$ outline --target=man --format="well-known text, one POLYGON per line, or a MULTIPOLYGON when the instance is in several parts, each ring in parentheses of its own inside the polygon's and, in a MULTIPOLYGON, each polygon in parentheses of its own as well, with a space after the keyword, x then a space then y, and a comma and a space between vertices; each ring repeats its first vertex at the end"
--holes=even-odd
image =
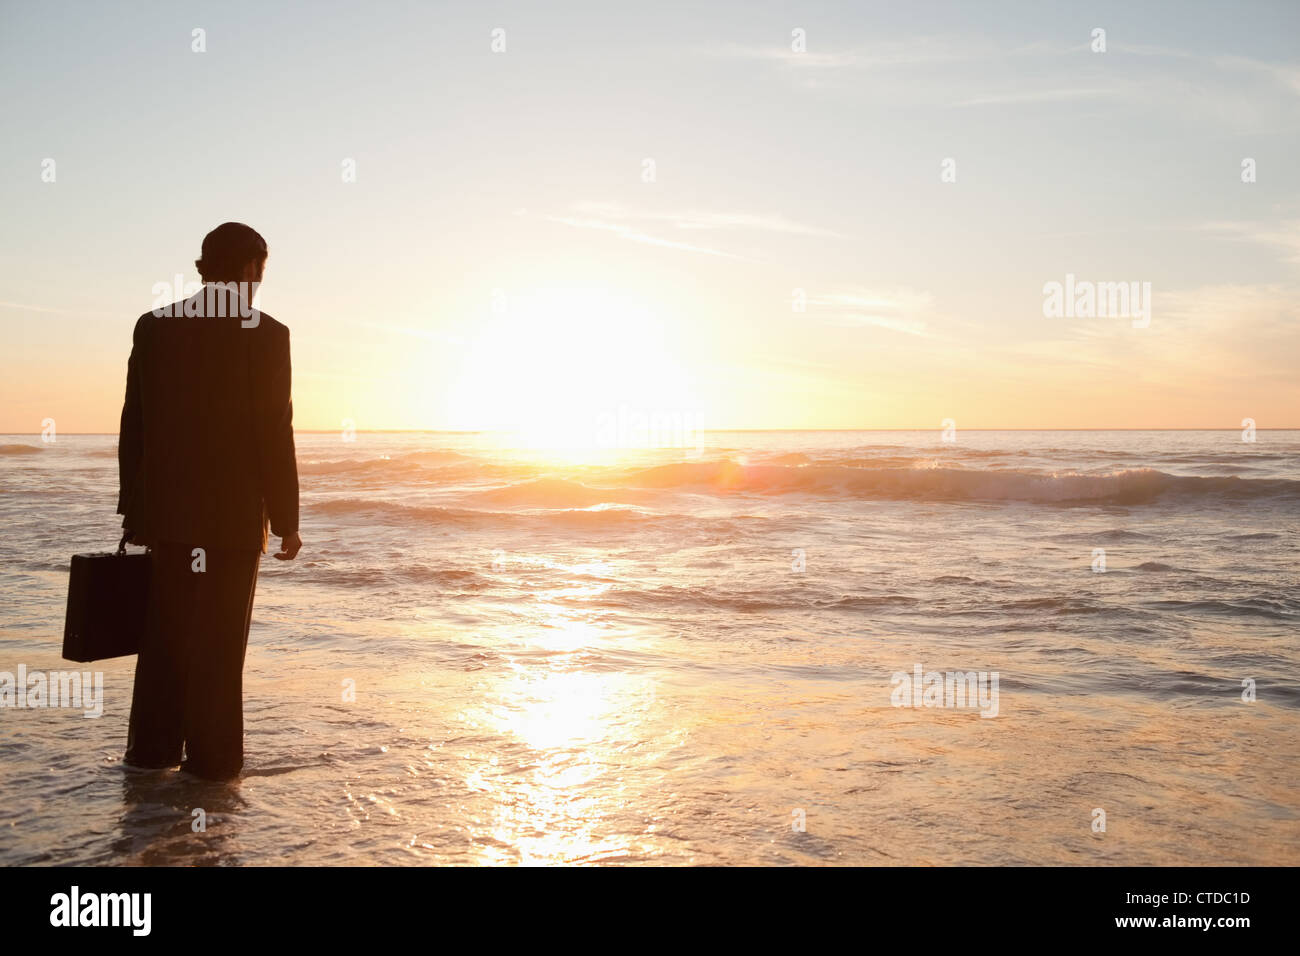
POLYGON ((242 672, 260 557, 266 551, 267 528, 282 540, 275 558, 291 561, 300 550, 297 474, 292 419, 289 329, 252 306, 269 251, 263 238, 247 225, 230 222, 206 235, 197 267, 205 286, 193 297, 140 316, 135 328, 119 437, 120 513, 131 542, 152 547, 152 578, 148 614, 137 663, 125 763, 141 768, 176 767, 206 779, 227 779, 239 775, 243 761, 242 672))

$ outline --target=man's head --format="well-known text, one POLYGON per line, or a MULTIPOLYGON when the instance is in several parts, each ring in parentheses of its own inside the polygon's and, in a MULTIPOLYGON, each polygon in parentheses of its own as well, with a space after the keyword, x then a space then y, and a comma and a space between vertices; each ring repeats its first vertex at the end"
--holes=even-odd
POLYGON ((207 234, 202 243, 201 257, 194 262, 203 282, 261 282, 269 248, 264 239, 252 228, 242 223, 228 222, 219 226, 207 234))

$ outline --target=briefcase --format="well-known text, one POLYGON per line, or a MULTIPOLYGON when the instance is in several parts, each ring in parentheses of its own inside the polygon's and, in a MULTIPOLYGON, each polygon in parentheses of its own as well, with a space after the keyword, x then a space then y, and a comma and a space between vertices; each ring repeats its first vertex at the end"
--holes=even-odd
POLYGON ((145 623, 151 573, 150 552, 127 553, 125 534, 115 553, 77 554, 71 558, 70 575, 62 657, 70 661, 86 662, 138 653, 145 623))

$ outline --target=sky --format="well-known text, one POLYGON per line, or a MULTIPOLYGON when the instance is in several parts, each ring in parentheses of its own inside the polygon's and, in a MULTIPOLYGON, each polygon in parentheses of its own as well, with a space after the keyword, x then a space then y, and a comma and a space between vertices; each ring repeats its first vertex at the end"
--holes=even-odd
POLYGON ((133 325, 166 288, 192 283, 202 235, 225 220, 252 224, 271 248, 260 307, 292 329, 295 422, 304 429, 521 429, 547 435, 614 413, 678 416, 698 428, 977 428, 1165 428, 1300 427, 1300 3, 1272 3, 312 3, 2 3, 0 29, 0 431, 116 432, 133 325), (1073 283, 1136 283, 1151 294, 1143 315, 1048 314, 1046 288, 1073 283))

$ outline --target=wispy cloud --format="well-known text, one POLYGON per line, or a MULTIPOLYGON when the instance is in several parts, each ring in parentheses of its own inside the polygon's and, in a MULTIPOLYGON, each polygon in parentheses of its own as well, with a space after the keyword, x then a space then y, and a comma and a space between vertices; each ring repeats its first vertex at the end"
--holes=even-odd
POLYGON ((733 259, 739 259, 743 257, 712 248, 656 237, 637 230, 628 225, 590 218, 581 218, 561 216, 546 216, 545 220, 577 228, 588 229, 608 232, 624 240, 718 257, 733 259))
POLYGON ((1199 227, 1203 230, 1217 234, 1222 238, 1229 241, 1251 242, 1273 247, 1280 252, 1282 260, 1291 264, 1300 264, 1300 220, 1290 220, 1273 223, 1263 223, 1224 221, 1204 223, 1199 227))
POLYGON ((1263 75, 1278 85, 1294 94, 1300 95, 1300 66, 1292 64, 1278 64, 1237 56, 1220 56, 1213 59, 1214 63, 1224 69, 1244 71, 1263 75))
POLYGON ((1037 335, 987 348, 985 358, 1007 363, 1008 375, 1017 367, 1060 376, 1063 383, 1079 372, 1131 377, 1140 368, 1139 380, 1145 384, 1180 389, 1193 380, 1203 392, 1264 381, 1286 382, 1294 390, 1293 356, 1300 345, 1300 326, 1296 326, 1295 288, 1284 284, 1220 284, 1156 293, 1152 309, 1152 322, 1148 328, 1133 329, 1128 321, 1078 320, 1065 327, 1046 321, 1037 335))
POLYGON ((823 228, 793 221, 777 215, 705 210, 662 211, 636 210, 614 203, 584 201, 575 204, 574 209, 580 214, 606 220, 626 220, 665 223, 680 229, 693 230, 726 230, 747 229, 796 235, 835 238, 848 238, 839 233, 823 228))
POLYGON ((814 31, 807 36, 807 50, 797 53, 790 45, 754 46, 731 43, 703 49, 701 53, 706 56, 754 60, 788 67, 814 70, 865 69, 880 69, 976 59, 988 52, 969 38, 930 36, 883 41, 850 49, 824 50, 821 46, 821 37, 814 31))
POLYGON ((1112 88, 1092 87, 1080 87, 1049 90, 1019 91, 1010 93, 982 95, 952 104, 958 108, 982 106, 1009 105, 1107 97, 1118 95, 1120 91, 1112 88))
POLYGON ((809 297, 808 306, 836 324, 854 326, 872 326, 920 337, 930 337, 926 319, 933 312, 933 298, 930 293, 902 288, 890 291, 858 290, 849 292, 825 294, 809 297))
POLYGON ((98 310, 75 310, 45 307, 7 301, 0 301, 0 308, 48 314, 90 318, 114 316, 121 317, 121 313, 98 310))
POLYGON ((1207 56, 1187 51, 1152 45, 1121 44, 1112 45, 1113 50, 1140 56, 1195 60, 1210 64, 1222 70, 1251 73, 1265 77, 1290 92, 1300 95, 1300 65, 1288 63, 1276 63, 1238 55, 1223 54, 1207 56))
POLYGON ((544 220, 572 227, 607 232, 623 240, 716 257, 743 260, 747 257, 678 237, 662 234, 666 229, 688 234, 749 231, 824 238, 849 238, 829 229, 795 221, 773 214, 693 209, 660 211, 634 208, 613 202, 581 201, 573 204, 570 214, 544 216, 544 220))

